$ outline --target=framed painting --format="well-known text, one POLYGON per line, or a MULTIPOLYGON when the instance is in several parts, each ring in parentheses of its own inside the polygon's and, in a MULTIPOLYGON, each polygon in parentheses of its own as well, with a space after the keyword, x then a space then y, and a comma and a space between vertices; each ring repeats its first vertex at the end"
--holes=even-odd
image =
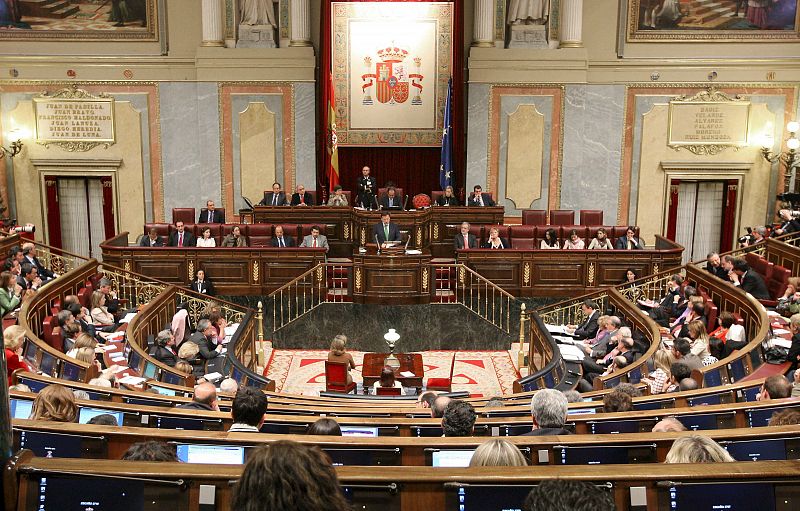
POLYGON ((627 42, 658 42, 729 41, 778 42, 800 40, 800 14, 798 10, 798 0, 711 0, 704 2, 689 0, 620 0, 620 12, 625 14, 627 19, 624 24, 627 42))
POLYGON ((0 0, 0 40, 75 41, 127 41, 146 42, 159 40, 159 4, 161 0, 70 0, 56 1, 0 0))
POLYGON ((452 72, 452 2, 333 2, 332 7, 332 74, 336 100, 337 139, 340 146, 396 145, 403 146, 439 146, 441 142, 447 85, 452 72))

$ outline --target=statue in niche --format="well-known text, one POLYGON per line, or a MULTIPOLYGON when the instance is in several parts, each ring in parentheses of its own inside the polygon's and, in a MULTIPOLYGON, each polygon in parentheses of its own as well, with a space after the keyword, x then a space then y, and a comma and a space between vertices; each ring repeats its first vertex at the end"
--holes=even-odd
POLYGON ((510 0, 508 10, 507 23, 510 25, 546 25, 550 12, 550 0, 510 0))
POLYGON ((239 35, 237 43, 237 47, 268 47, 272 48, 276 47, 275 40, 275 33, 277 25, 276 21, 277 17, 275 11, 274 4, 278 0, 239 0, 239 12, 240 16, 239 35))

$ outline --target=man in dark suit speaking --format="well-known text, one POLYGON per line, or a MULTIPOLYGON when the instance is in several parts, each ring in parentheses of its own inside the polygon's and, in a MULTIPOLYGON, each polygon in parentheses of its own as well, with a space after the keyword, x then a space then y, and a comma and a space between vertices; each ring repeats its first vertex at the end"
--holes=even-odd
POLYGON ((381 215, 381 222, 375 225, 373 229, 373 240, 377 235, 378 242, 382 245, 388 241, 401 241, 400 231, 397 225, 391 222, 390 214, 384 211, 381 215))
POLYGON ((473 234, 469 233, 470 225, 468 222, 462 222, 460 230, 460 234, 455 236, 454 241, 454 247, 456 250, 468 248, 469 249, 474 249, 478 248, 478 243, 477 239, 473 234))

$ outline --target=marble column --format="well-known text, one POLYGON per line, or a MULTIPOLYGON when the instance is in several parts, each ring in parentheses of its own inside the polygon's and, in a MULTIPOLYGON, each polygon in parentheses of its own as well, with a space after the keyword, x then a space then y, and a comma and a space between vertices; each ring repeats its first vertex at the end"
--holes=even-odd
POLYGON ((494 47, 494 0, 476 0, 474 16, 474 40, 471 46, 478 47, 494 47))
POLYGON ((561 0, 560 37, 560 48, 574 48, 583 47, 582 36, 582 20, 583 0, 561 0))
POLYGON ((290 42, 289 46, 296 47, 305 47, 311 45, 310 38, 310 13, 309 0, 291 0, 291 25, 290 42))
POLYGON ((223 37, 223 32, 222 7, 221 0, 202 0, 202 46, 220 47, 224 46, 223 37))

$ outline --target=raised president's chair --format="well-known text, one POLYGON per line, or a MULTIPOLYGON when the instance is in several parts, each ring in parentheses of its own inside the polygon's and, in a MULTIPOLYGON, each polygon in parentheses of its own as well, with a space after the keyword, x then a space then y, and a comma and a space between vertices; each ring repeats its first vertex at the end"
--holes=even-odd
POLYGON ((174 224, 179 221, 184 222, 184 224, 194 224, 197 218, 196 216, 195 208, 172 208, 172 223, 174 224))
POLYGON ((349 393, 356 389, 356 383, 354 382, 347 383, 347 364, 338 362, 325 361, 326 389, 327 392, 334 392, 349 393))

